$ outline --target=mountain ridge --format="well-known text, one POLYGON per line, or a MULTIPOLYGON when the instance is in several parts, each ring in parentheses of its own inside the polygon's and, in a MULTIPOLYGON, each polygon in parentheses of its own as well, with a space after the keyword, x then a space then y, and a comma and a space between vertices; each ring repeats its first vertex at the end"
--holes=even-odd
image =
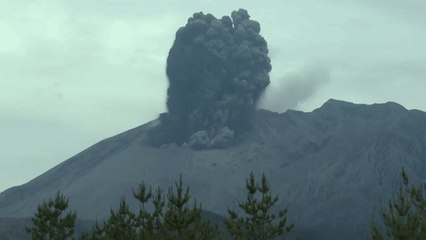
POLYGON ((426 181, 426 113, 418 110, 408 110, 396 103, 391 102, 371 105, 357 104, 331 99, 312 112, 288 110, 282 114, 259 109, 253 120, 253 130, 240 138, 235 145, 227 149, 194 150, 187 147, 175 147, 155 148, 147 145, 147 130, 156 124, 156 120, 104 140, 74 156, 24 185, 9 189, 0 194, 0 217, 30 217, 38 203, 60 190, 70 197, 70 206, 78 211, 79 217, 83 219, 105 218, 109 213, 110 207, 117 207, 122 194, 136 207, 136 203, 131 201, 131 189, 141 181, 166 189, 182 174, 184 182, 190 186, 192 196, 202 203, 205 210, 225 216, 227 207, 236 208, 239 200, 244 198, 244 180, 252 170, 258 175, 264 171, 270 180, 272 192, 280 195, 279 207, 289 207, 289 220, 296 224, 295 231, 301 233, 305 238, 324 239, 359 239, 359 232, 368 233, 372 215, 379 209, 381 201, 388 198, 399 181, 400 170, 404 166, 414 183, 426 181))

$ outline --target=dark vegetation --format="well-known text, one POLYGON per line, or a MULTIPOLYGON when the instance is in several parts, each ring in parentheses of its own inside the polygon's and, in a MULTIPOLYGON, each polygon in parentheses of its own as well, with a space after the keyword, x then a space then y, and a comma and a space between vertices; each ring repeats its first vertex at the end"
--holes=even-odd
POLYGON ((31 235, 32 239, 60 239, 67 240, 71 239, 74 234, 74 228, 77 215, 73 212, 64 213, 68 206, 68 199, 58 192, 54 199, 49 199, 48 201, 44 202, 38 206, 35 216, 31 219, 32 221, 32 227, 26 229, 31 235))
MULTIPOLYGON (((239 203, 239 210, 228 209, 228 217, 224 220, 218 216, 207 216, 202 213, 201 204, 191 200, 189 188, 184 186, 181 178, 175 184, 174 188, 169 188, 166 195, 160 188, 153 191, 151 187, 142 182, 134 193, 134 197, 140 202, 140 211, 135 213, 131 211, 125 199, 121 200, 119 208, 111 211, 110 217, 106 221, 96 223, 91 231, 86 232, 79 237, 80 240, 96 240, 104 239, 108 240, 181 239, 187 240, 204 239, 264 240, 283 239, 294 225, 287 223, 287 209, 283 209, 276 212, 271 209, 278 200, 278 196, 272 195, 266 176, 262 175, 260 181, 256 181, 252 173, 246 181, 247 198, 239 203)), ((374 220, 372 224, 370 240, 426 240, 426 200, 424 196, 426 185, 418 186, 411 185, 403 169, 401 183, 394 196, 382 209, 380 221, 374 220)), ((66 211, 69 200, 59 193, 54 198, 40 204, 35 215, 31 220, 32 224, 27 230, 33 240, 50 239, 75 239, 74 229, 76 218, 76 212, 66 211)), ((1 239, 27 239, 21 231, 15 231, 1 239)), ((28 221, 20 220, 14 228, 23 227, 28 221)), ((6 226, 0 221, 0 227, 5 228, 6 226)))
POLYGON ((408 177, 403 169, 402 174, 402 180, 398 189, 392 199, 390 199, 386 205, 382 207, 382 221, 379 223, 372 223, 372 240, 378 240, 390 239, 395 240, 422 240, 426 239, 426 199, 424 195, 426 191, 426 185, 418 186, 410 185, 408 177))
MULTIPOLYGON (((265 175, 262 175, 260 182, 256 181, 252 173, 246 181, 247 199, 239 204, 240 210, 228 210, 229 215, 225 222, 227 232, 221 231, 217 224, 212 223, 208 218, 202 216, 201 204, 191 200, 189 188, 184 186, 181 178, 175 184, 174 188, 169 188, 166 195, 160 188, 153 191, 151 187, 142 182, 134 193, 134 197, 140 202, 139 212, 132 212, 124 197, 121 201, 119 208, 111 211, 110 217, 101 223, 97 222, 91 231, 80 236, 80 240, 92 240, 103 239, 107 240, 174 239, 196 240, 201 239, 234 239, 257 240, 275 239, 277 237, 283 237, 294 226, 287 223, 287 209, 282 209, 277 216, 270 210, 278 200, 278 196, 273 196, 270 191, 270 187, 265 175)), ((33 240, 56 239, 74 239, 74 226, 76 218, 76 212, 66 212, 69 200, 59 193, 56 197, 40 204, 35 215, 31 220, 33 225, 27 229, 33 240)))
POLYGON ((263 173, 260 182, 255 181, 253 173, 251 173, 249 179, 246 180, 247 197, 246 201, 239 203, 239 207, 243 210, 245 216, 239 216, 237 212, 230 209, 228 210, 229 218, 225 222, 228 231, 232 238, 233 239, 261 240, 274 239, 291 230, 293 226, 287 223, 287 209, 284 209, 279 212, 278 216, 270 210, 278 200, 278 196, 273 196, 270 192, 270 187, 265 175, 263 173), (277 217, 278 224, 270 224, 276 222, 277 217))

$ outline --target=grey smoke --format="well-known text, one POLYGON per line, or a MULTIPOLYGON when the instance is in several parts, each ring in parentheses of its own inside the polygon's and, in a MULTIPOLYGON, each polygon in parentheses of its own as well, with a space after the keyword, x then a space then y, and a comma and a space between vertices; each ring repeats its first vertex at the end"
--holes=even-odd
POLYGON ((267 91, 261 102, 261 107, 278 112, 282 112, 288 109, 298 109, 299 105, 310 98, 317 92, 319 88, 328 83, 330 79, 330 74, 328 68, 321 66, 308 66, 295 73, 289 73, 283 76, 279 81, 275 81, 275 87, 273 83, 267 91))
POLYGON ((233 137, 250 129, 252 116, 256 109, 258 101, 264 90, 269 84, 269 74, 271 67, 266 40, 260 34, 260 23, 250 20, 250 16, 245 9, 232 12, 231 17, 225 16, 219 19, 210 14, 196 13, 188 21, 186 25, 177 31, 175 40, 168 56, 166 70, 169 82, 167 105, 168 112, 160 115, 160 124, 151 133, 151 143, 155 146, 173 143, 180 145, 190 142, 194 148, 213 147, 223 148, 232 142, 233 137))
POLYGON ((225 128, 220 129, 217 134, 211 140, 208 134, 205 130, 201 130, 192 134, 189 140, 189 146, 194 149, 215 148, 224 148, 228 146, 232 141, 234 137, 234 131, 231 130, 227 127, 223 127, 225 128))

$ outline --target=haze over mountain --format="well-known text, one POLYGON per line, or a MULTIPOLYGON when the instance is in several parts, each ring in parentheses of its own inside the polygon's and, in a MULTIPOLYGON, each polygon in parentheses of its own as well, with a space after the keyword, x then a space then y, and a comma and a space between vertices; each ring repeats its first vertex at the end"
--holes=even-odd
POLYGON ((168 188, 182 174, 184 182, 189 185, 192 196, 201 202, 204 209, 224 216, 228 207, 236 208, 238 201, 245 197, 244 180, 252 170, 258 175, 264 171, 270 180, 272 191, 280 196, 279 207, 289 207, 289 221, 295 223, 295 231, 301 239, 361 239, 368 233, 373 214, 379 209, 381 201, 388 199, 399 180, 400 171, 403 166, 414 183, 426 180, 426 113, 418 110, 408 110, 396 103, 390 102, 382 104, 364 105, 335 100, 329 100, 321 107, 311 112, 287 111, 282 114, 258 109, 253 120, 253 129, 237 138, 235 144, 224 149, 193 150, 189 146, 160 148, 148 146, 147 131, 158 123, 158 119, 105 140, 85 150, 22 186, 11 188, 0 194, 0 217, 24 218, 32 216, 37 206, 42 200, 52 196, 59 190, 69 197, 71 208, 77 210, 79 219, 96 219, 108 217, 110 207, 117 207, 121 196, 125 195, 131 204, 135 204, 131 196, 132 189, 142 180, 156 187, 168 188))

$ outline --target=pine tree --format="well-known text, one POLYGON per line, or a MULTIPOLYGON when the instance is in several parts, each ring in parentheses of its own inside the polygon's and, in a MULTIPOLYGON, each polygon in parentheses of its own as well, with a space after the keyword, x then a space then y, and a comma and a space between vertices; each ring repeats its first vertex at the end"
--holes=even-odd
POLYGON ((135 216, 130 210, 129 206, 123 196, 120 202, 120 206, 118 210, 111 210, 111 215, 105 224, 104 228, 105 234, 108 240, 137 240, 136 225, 136 221, 135 216))
POLYGON ((138 190, 133 192, 134 197, 139 201, 140 207, 139 214, 136 219, 138 228, 139 239, 161 239, 162 235, 164 235, 164 221, 163 214, 165 203, 164 197, 161 189, 159 187, 153 195, 152 191, 150 186, 148 189, 146 185, 143 181, 139 186, 138 190), (147 210, 147 205, 148 205, 151 200, 154 209, 152 213, 147 210))
POLYGON ((120 208, 116 211, 111 211, 111 215, 107 221, 101 226, 97 224, 90 235, 86 234, 81 240, 96 240, 100 239, 111 240, 149 240, 153 239, 170 240, 201 240, 222 239, 217 227, 212 227, 208 220, 204 220, 201 216, 201 205, 197 205, 195 201, 191 208, 190 203, 191 197, 189 193, 189 187, 184 188, 181 176, 175 184, 175 188, 169 188, 166 198, 161 189, 158 188, 154 195, 152 189, 142 182, 137 191, 133 190, 134 197, 139 201, 140 205, 139 213, 135 214, 130 211, 129 207, 123 198, 120 204, 120 208), (148 211, 149 205, 152 207, 153 211, 148 211))
POLYGON ((282 236, 291 230, 293 225, 287 225, 287 209, 280 210, 277 218, 276 214, 270 213, 271 209, 278 201, 278 196, 273 196, 270 192, 270 186, 264 173, 262 175, 260 184, 255 181, 254 174, 251 172, 249 179, 246 179, 247 198, 245 202, 240 202, 239 206, 244 212, 246 216, 242 217, 238 216, 237 212, 232 210, 228 209, 229 218, 225 222, 229 234, 236 240, 267 240, 282 236))
POLYGON ((27 232, 30 233, 33 240, 59 240, 57 239, 66 240, 73 239, 74 229, 76 217, 76 213, 71 211, 65 214, 64 212, 68 207, 68 198, 64 197, 59 191, 54 198, 44 202, 38 206, 37 211, 32 219, 32 226, 26 229, 27 232))
POLYGON ((201 218, 201 205, 197 205, 196 201, 194 201, 193 208, 189 207, 189 202, 191 197, 189 193, 189 187, 184 188, 181 175, 179 181, 175 183, 175 189, 169 188, 167 196, 167 208, 164 214, 164 222, 168 240, 169 239, 201 240, 220 239, 221 237, 217 227, 212 227, 209 221, 201 218))
MULTIPOLYGON (((426 200, 423 195, 424 191, 426 187, 424 186, 417 187, 412 185, 410 187, 408 177, 403 169, 401 174, 402 180, 397 193, 388 203, 386 209, 382 207, 382 215, 383 223, 386 228, 386 235, 389 239, 398 240, 422 240, 426 239, 426 200)), ((372 240, 383 240, 386 238, 379 230, 375 222, 372 225, 372 240)))

